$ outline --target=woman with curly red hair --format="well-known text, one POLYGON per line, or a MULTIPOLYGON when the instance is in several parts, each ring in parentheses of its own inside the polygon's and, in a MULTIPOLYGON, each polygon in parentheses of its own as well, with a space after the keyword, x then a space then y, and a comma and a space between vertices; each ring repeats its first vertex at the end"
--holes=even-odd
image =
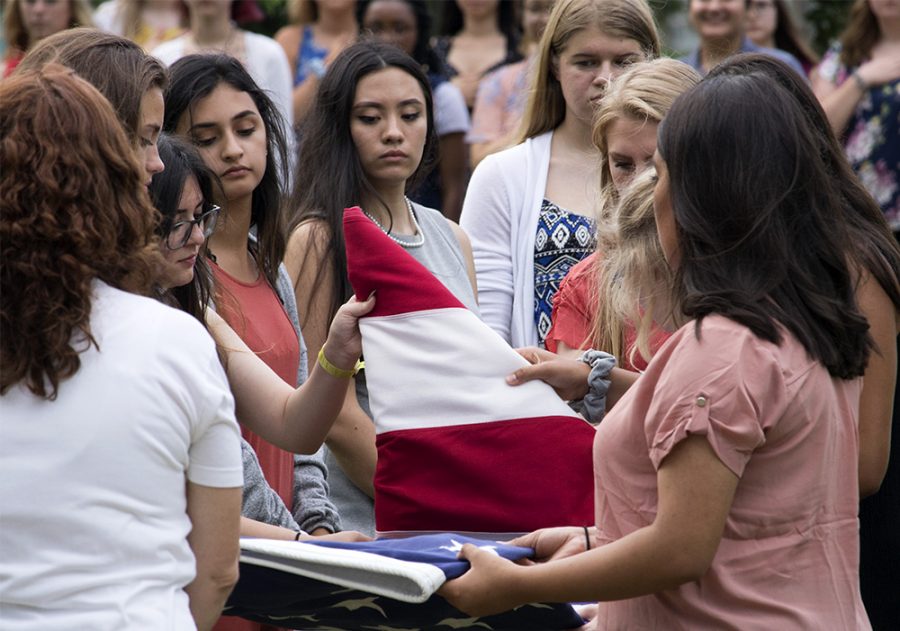
POLYGON ((161 261, 155 231, 156 215, 143 184, 146 175, 111 106, 95 88, 64 67, 52 64, 40 70, 20 72, 0 84, 0 239, 4 244, 0 256, 0 392, 3 410, 3 439, 0 443, 0 502, 4 513, 0 544, 5 570, 0 577, 0 604, 5 622, 18 629, 71 628, 209 628, 218 616, 237 575, 238 534, 242 472, 234 403, 213 342, 196 320, 149 297, 161 261))

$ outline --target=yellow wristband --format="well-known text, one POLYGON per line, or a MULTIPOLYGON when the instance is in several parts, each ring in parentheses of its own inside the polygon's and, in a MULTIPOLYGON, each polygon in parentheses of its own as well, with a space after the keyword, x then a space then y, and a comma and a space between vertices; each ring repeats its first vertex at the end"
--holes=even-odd
POLYGON ((319 351, 317 360, 319 365, 329 374, 337 378, 343 378, 348 379, 354 376, 358 372, 360 361, 352 370, 344 370, 332 364, 326 357, 324 353, 324 346, 319 351))

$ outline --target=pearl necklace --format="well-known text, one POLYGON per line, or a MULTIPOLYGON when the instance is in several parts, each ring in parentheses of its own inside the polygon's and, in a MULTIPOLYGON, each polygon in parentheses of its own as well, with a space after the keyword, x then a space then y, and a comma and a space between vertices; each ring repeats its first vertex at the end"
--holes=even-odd
POLYGON ((411 221, 415 229, 415 233, 420 237, 418 241, 414 241, 410 242, 401 240, 396 236, 392 234, 372 215, 363 209, 364 214, 382 230, 386 236, 396 243, 405 248, 417 248, 423 246, 425 242, 425 236, 416 219, 411 202, 408 197, 404 197, 411 221))

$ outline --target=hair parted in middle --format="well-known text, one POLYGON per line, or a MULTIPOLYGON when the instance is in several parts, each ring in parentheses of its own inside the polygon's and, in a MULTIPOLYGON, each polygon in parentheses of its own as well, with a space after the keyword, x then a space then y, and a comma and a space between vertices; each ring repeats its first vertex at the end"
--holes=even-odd
MULTIPOLYGON (((165 166, 164 170, 153 175, 148 191, 158 212, 157 234, 164 240, 174 221, 185 186, 190 178, 194 178, 197 183, 205 211, 211 207, 215 192, 220 186, 217 176, 206 166, 195 147, 185 140, 168 134, 161 134, 158 141, 160 158, 165 166)), ((193 281, 183 286, 170 288, 163 297, 168 302, 193 316, 206 328, 206 311, 212 296, 213 279, 211 271, 204 255, 205 243, 194 265, 193 281)))
POLYGON ((37 69, 49 63, 58 63, 72 69, 80 76, 96 87, 112 104, 132 142, 136 147, 139 141, 140 111, 141 101, 146 92, 152 88, 166 89, 168 74, 161 62, 150 56, 138 45, 130 40, 91 28, 78 28, 60 32, 43 39, 25 56, 19 67, 19 72, 37 69))
POLYGON ((689 64, 669 58, 660 58, 636 64, 612 81, 596 112, 592 130, 592 139, 600 154, 600 196, 598 217, 602 220, 607 212, 612 212, 618 200, 618 194, 611 175, 608 152, 607 135, 613 123, 622 118, 629 118, 639 122, 660 123, 677 97, 698 83, 701 77, 689 64))
POLYGON ((162 262, 155 231, 155 214, 144 185, 144 172, 113 109, 101 93, 72 70, 53 63, 32 71, 18 71, 0 83, 0 216, 0 295, 0 395, 20 381, 36 396, 53 400, 62 381, 78 372, 81 352, 97 344, 91 333, 92 284, 98 280, 128 292, 150 295, 162 262))
POLYGON ((654 59, 660 55, 661 44, 652 11, 645 0, 558 0, 554 6, 540 42, 529 87, 529 92, 521 125, 517 137, 519 143, 557 128, 565 118, 566 106, 561 85, 555 75, 559 57, 575 33, 586 28, 595 27, 605 34, 616 37, 634 40, 644 52, 647 59, 654 59))
MULTIPOLYGON (((165 113, 163 130, 170 134, 175 134, 183 115, 192 120, 194 104, 210 95, 220 84, 226 84, 238 91, 245 92, 252 98, 265 127, 267 161, 262 179, 252 194, 251 215, 251 226, 256 228, 257 242, 251 247, 258 266, 272 287, 277 285, 278 269, 284 256, 286 240, 283 213, 284 192, 283 188, 290 179, 285 123, 271 99, 255 82, 241 63, 233 57, 222 54, 197 54, 181 58, 170 67, 171 81, 165 93, 165 113)), ((223 212, 227 214, 227 207, 223 207, 223 212)))
POLYGON ((872 345, 867 322, 854 299, 858 276, 844 246, 853 237, 847 222, 841 188, 821 151, 820 132, 798 100, 785 87, 767 74, 712 74, 676 100, 659 129, 658 150, 668 169, 669 194, 676 225, 679 260, 675 273, 674 294, 685 317, 695 320, 698 336, 703 317, 714 313, 743 324, 761 339, 777 344, 782 340, 784 326, 803 345, 810 357, 824 364, 832 376, 847 379, 863 375, 872 345))
MULTIPOLYGON (((343 212, 345 208, 362 202, 363 197, 380 198, 361 165, 351 133, 351 116, 358 84, 366 75, 388 68, 396 68, 412 76, 422 89, 426 109, 427 130, 422 160, 407 182, 407 191, 419 183, 433 165, 438 141, 434 125, 433 101, 429 82, 420 65, 407 54, 388 44, 368 40, 353 44, 338 55, 321 81, 311 110, 303 126, 295 187, 290 206, 295 212, 289 223, 289 234, 301 223, 316 220, 323 224, 320 252, 304 252, 304 261, 319 254, 333 264, 332 287, 334 298, 331 311, 332 316, 351 293, 347 272, 343 227, 343 212)), ((307 297, 308 305, 298 305, 302 311, 315 299, 312 295, 307 297)), ((318 279, 326 278, 327 270, 319 268, 318 279)))
MULTIPOLYGON (((417 34, 415 46, 411 55, 419 64, 423 65, 423 69, 427 74, 446 75, 447 70, 437 54, 431 46, 430 41, 432 26, 432 17, 425 0, 398 0, 408 5, 413 15, 416 24, 417 34)), ((362 27, 367 9, 375 0, 357 0, 357 21, 362 27)))

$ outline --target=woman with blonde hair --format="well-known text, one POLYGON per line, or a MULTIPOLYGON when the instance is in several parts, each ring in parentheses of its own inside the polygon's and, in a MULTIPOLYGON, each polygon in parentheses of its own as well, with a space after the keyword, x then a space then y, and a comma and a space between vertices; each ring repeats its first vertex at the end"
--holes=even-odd
POLYGON ((112 108, 101 93, 71 70, 55 64, 31 71, 20 71, 0 85, 0 240, 0 290, 3 296, 0 324, 0 390, 3 412, 3 439, 0 444, 0 502, 4 508, 0 547, 5 569, 0 576, 0 608, 5 626, 24 630, 53 628, 210 629, 237 579, 242 471, 239 438, 232 397, 212 340, 195 320, 150 298, 161 262, 155 233, 156 215, 143 184, 145 175, 112 108))
POLYGON ((485 322, 513 346, 535 346, 542 344, 549 328, 553 294, 570 268, 594 249, 592 212, 596 193, 589 183, 597 182, 598 160, 591 138, 591 126, 595 108, 605 94, 608 82, 633 64, 658 56, 660 45, 651 10, 644 0, 560 0, 553 8, 540 45, 518 145, 485 158, 473 174, 464 203, 461 224, 471 237, 478 281, 478 296, 485 322))
POLYGON ((558 342, 558 354, 579 356, 584 348, 592 348, 612 354, 621 368, 632 371, 643 371, 656 351, 671 333, 656 323, 669 323, 671 307, 665 293, 672 281, 672 274, 666 263, 658 240, 653 214, 652 194, 656 176, 652 169, 647 169, 624 187, 615 209, 598 230, 598 252, 581 263, 582 269, 573 268, 557 297, 554 310, 554 332, 571 322, 586 335, 580 348, 569 347, 564 340, 558 342), (574 308, 573 302, 587 311, 574 308))
MULTIPOLYGON (((612 353, 620 366, 629 370, 644 370, 652 353, 669 336, 654 323, 654 315, 666 320, 651 303, 660 283, 668 279, 665 262, 656 240, 653 222, 633 224, 627 232, 622 232, 629 210, 619 208, 621 195, 634 178, 651 168, 658 126, 677 97, 700 80, 699 74, 684 62, 663 58, 636 65, 614 81, 598 109, 592 133, 593 141, 599 152, 600 201, 598 207, 600 222, 597 251, 574 267, 562 282, 554 302, 551 328, 546 339, 547 350, 575 356, 588 347, 612 353), (641 233, 640 228, 648 229, 650 233, 641 233)), ((643 201, 632 192, 631 204, 643 201)))
POLYGON ((35 43, 44 38, 65 29, 83 26, 92 26, 91 9, 88 0, 68 0, 51 2, 46 0, 6 0, 4 4, 3 27, 7 49, 0 78, 8 77, 35 43))
MULTIPOLYGON (((727 75, 713 73, 674 101, 659 131, 654 211, 661 247, 675 277, 670 296, 679 302, 679 328, 598 428, 594 446, 596 528, 543 529, 512 542, 534 548, 539 563, 521 567, 466 543, 460 553, 472 569, 442 587, 441 594, 467 615, 484 616, 531 602, 598 601, 591 629, 654 628, 871 628, 859 593, 858 470, 859 399, 867 363, 875 351, 868 323, 855 296, 860 250, 842 192, 855 185, 853 174, 834 169, 814 115, 781 83, 764 73, 727 75)), ((519 376, 556 366, 587 390, 587 367, 575 360, 558 360, 516 370, 519 376)), ((888 287, 898 287, 898 268, 883 270, 888 287)))

